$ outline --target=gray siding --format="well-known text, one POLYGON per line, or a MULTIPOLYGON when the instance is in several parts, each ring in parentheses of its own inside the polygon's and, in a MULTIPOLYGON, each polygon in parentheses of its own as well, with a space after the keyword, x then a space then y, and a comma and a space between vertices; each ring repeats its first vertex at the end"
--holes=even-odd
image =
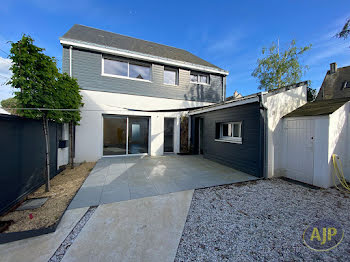
MULTIPOLYGON (((101 74, 101 59, 102 55, 99 53, 91 52, 83 50, 73 49, 72 58, 72 69, 73 77, 77 78, 79 84, 82 89, 100 91, 139 95, 165 98, 209 102, 218 102, 222 100, 223 81, 222 76, 210 74, 210 86, 206 85, 190 84, 190 70, 179 69, 179 86, 169 86, 163 84, 163 75, 164 65, 152 64, 152 79, 151 83, 141 81, 103 76, 101 74)), ((69 49, 65 46, 63 50, 62 71, 69 73, 69 49)))
MULTIPOLYGON (((253 103, 240 106, 209 112, 196 116, 197 117, 203 117, 204 134, 203 153, 204 157, 229 166, 246 173, 260 177, 263 177, 263 165, 262 167, 264 149, 262 132, 263 128, 263 120, 260 114, 260 110, 259 103, 253 103), (242 121, 242 144, 228 143, 215 141, 216 123, 223 122, 239 122, 242 121)), ((193 134, 195 138, 193 142, 195 147, 198 147, 196 142, 197 136, 193 134)), ((192 131, 195 134, 194 130, 198 130, 194 126, 192 131)))

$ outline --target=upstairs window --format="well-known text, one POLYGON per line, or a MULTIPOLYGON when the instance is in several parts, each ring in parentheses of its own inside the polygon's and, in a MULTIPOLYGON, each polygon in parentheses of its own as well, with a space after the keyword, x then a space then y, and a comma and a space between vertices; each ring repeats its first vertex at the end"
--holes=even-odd
POLYGON ((192 83, 201 84, 209 84, 209 76, 204 74, 191 72, 190 76, 190 80, 192 83))
POLYGON ((349 88, 350 88, 350 81, 345 81, 343 84, 343 85, 342 89, 349 88))
POLYGON ((151 65, 146 63, 123 60, 111 59, 103 58, 103 75, 119 77, 132 78, 134 79, 150 81, 151 77, 151 65))
POLYGON ((177 69, 169 68, 165 67, 164 70, 164 84, 171 85, 178 85, 178 71, 177 69))
POLYGON ((242 143, 242 122, 226 122, 222 123, 217 123, 216 126, 216 140, 219 141, 237 143, 242 143))

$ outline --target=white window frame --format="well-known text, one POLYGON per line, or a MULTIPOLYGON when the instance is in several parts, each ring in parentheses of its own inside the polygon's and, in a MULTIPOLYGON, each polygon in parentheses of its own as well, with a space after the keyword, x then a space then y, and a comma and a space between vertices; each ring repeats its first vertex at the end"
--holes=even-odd
POLYGON ((190 83, 204 85, 208 85, 209 87, 210 83, 210 75, 201 73, 194 72, 190 72, 190 83), (203 76, 207 77, 208 82, 207 83, 201 82, 200 81, 200 77, 203 76), (197 81, 192 81, 191 79, 191 75, 196 75, 197 77, 197 81))
POLYGON ((151 63, 149 67, 150 69, 150 80, 144 79, 135 78, 129 77, 130 73, 130 61, 126 59, 125 61, 120 60, 116 59, 114 60, 117 61, 124 62, 128 64, 128 76, 123 76, 119 75, 109 74, 104 72, 104 61, 105 59, 109 60, 113 60, 114 59, 104 58, 103 54, 102 56, 101 54, 102 60, 101 71, 101 75, 104 76, 118 78, 132 80, 145 82, 149 82, 150 84, 152 77, 152 65, 151 63))
POLYGON ((220 134, 218 139, 215 139, 215 141, 221 142, 225 142, 242 144, 242 122, 223 122, 218 124, 220 124, 220 134), (226 124, 231 128, 231 132, 232 136, 223 136, 223 125, 226 124), (238 137, 234 137, 233 134, 234 125, 239 125, 239 135, 238 137))
POLYGON ((179 70, 175 68, 167 67, 165 65, 163 73, 163 83, 164 85, 173 86, 179 86, 179 70), (164 82, 164 75, 165 71, 171 71, 175 72, 176 76, 175 74, 175 85, 173 84, 168 84, 164 82))

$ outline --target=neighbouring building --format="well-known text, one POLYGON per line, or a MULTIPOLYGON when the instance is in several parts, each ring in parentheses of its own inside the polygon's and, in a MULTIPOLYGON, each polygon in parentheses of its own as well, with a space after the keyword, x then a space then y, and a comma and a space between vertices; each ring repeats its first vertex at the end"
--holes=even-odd
POLYGON ((162 155, 167 152, 179 153, 180 144, 180 118, 190 109, 209 105, 223 101, 225 97, 226 79, 228 72, 184 50, 105 31, 81 25, 75 25, 59 39, 63 49, 62 70, 77 79, 83 96, 82 120, 76 128, 75 139, 75 162, 95 161, 104 156, 148 154, 153 156, 162 155))

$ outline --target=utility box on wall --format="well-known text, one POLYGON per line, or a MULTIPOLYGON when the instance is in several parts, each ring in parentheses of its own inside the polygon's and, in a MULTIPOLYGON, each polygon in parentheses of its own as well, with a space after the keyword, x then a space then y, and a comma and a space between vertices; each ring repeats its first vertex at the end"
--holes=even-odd
POLYGON ((67 148, 68 146, 68 140, 59 140, 59 144, 58 147, 61 148, 67 148))

